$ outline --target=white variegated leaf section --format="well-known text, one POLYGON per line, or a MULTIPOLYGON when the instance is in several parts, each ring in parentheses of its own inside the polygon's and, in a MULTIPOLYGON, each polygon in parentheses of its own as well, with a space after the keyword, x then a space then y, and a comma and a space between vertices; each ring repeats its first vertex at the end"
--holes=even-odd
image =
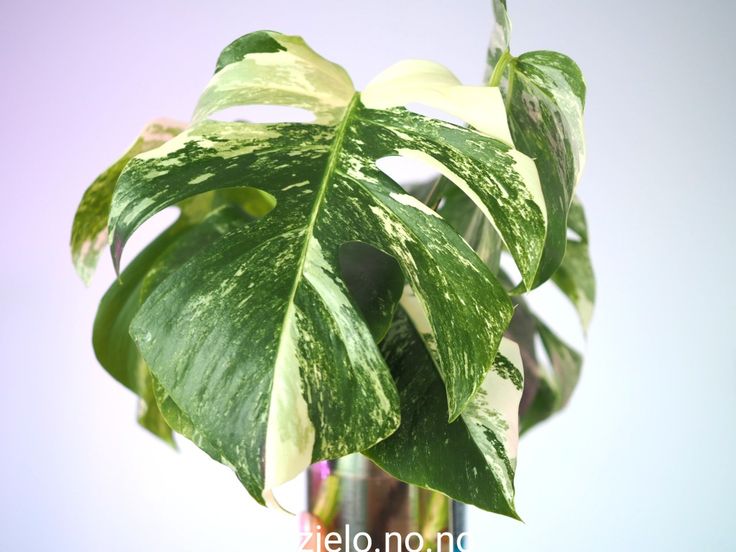
MULTIPOLYGON (((505 245, 513 252, 514 250, 506 240, 506 232, 497 226, 495 218, 486 205, 467 181, 452 171, 445 165, 433 157, 421 151, 403 148, 398 150, 399 155, 421 162, 433 168, 447 178, 467 195, 479 209, 494 228, 505 245)), ((539 177, 534 161, 517 150, 512 149, 507 153, 515 160, 515 170, 521 177, 542 215, 546 228, 547 216, 547 211, 539 177)), ((527 269, 531 268, 519 258, 515 259, 529 286, 533 280, 533 275, 527 269)), ((502 197, 498 197, 499 204, 503 202, 510 196, 508 192, 502 197)), ((495 184, 503 190, 504 182, 494 179, 495 184)))
POLYGON ((351 79, 342 67, 327 60, 315 52, 299 37, 271 33, 271 37, 284 49, 276 52, 260 52, 250 53, 241 60, 227 65, 214 75, 201 97, 194 115, 194 123, 229 107, 245 105, 277 105, 302 108, 312 111, 320 124, 333 124, 338 120, 355 92, 351 79))
POLYGON ((482 86, 464 86, 451 71, 438 63, 422 60, 405 60, 390 67, 371 81, 361 93, 363 104, 370 108, 381 109, 403 106, 413 103, 420 103, 446 112, 463 120, 475 129, 512 147, 513 145, 502 97, 499 89, 482 86))
POLYGON ((490 77, 491 72, 498 61, 504 53, 509 50, 512 27, 508 14, 505 0, 493 0, 494 24, 488 49, 488 70, 486 78, 490 77))
MULTIPOLYGON (((522 397, 524 372, 520 349, 516 343, 504 337, 501 341, 496 358, 481 385, 459 418, 465 423, 475 445, 482 454, 509 504, 513 504, 514 492, 514 474, 519 438, 519 405, 522 397)), ((435 339, 424 307, 408 285, 401 299, 401 305, 429 350, 433 346, 435 339)))
POLYGON ((545 91, 552 96, 554 102, 562 114, 559 121, 564 127, 564 134, 570 143, 569 149, 574 159, 574 185, 573 190, 577 188, 586 162, 586 150, 583 112, 584 108, 583 101, 571 91, 566 75, 562 68, 551 65, 538 67, 550 81, 544 83, 545 91))
POLYGON ((108 228, 107 224, 112 196, 117 180, 128 161, 137 155, 161 146, 186 129, 186 123, 162 117, 155 119, 147 124, 138 137, 118 161, 98 176, 85 192, 75 215, 71 239, 72 260, 79 275, 85 283, 89 283, 95 271, 100 254, 108 243, 108 228))
POLYGON ((496 362, 480 388, 462 416, 474 441, 482 453, 509 501, 513 501, 514 491, 513 480, 519 436, 519 405, 522 395, 523 385, 519 385, 496 368, 499 362, 509 361, 518 374, 523 378, 523 366, 518 345, 504 337, 501 343, 496 362), (504 455, 499 454, 498 443, 503 447, 504 455))
POLYGON ((264 470, 264 499, 268 502, 272 489, 294 478, 311 464, 313 450, 315 439, 315 428, 308 416, 308 408, 302 387, 302 380, 299 368, 300 364, 298 348, 299 332, 294 304, 290 303, 285 316, 284 329, 280 337, 279 347, 274 367, 273 382, 271 391, 266 436, 264 470))
MULTIPOLYGON (((468 425, 479 443, 483 442, 484 454, 495 455, 495 449, 486 441, 481 438, 490 425, 493 429, 494 434, 501 436, 507 457, 512 460, 516 460, 519 437, 519 426, 518 409, 522 391, 516 383, 493 368, 488 374, 481 388, 469 407, 463 414, 463 419, 468 425)), ((509 339, 503 338, 500 345, 498 354, 506 359, 511 363, 523 380, 523 366, 519 346, 509 339)))

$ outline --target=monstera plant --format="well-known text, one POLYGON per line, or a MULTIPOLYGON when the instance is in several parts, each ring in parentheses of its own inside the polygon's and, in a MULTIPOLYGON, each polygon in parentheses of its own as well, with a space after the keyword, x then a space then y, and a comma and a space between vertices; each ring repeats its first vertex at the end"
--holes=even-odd
POLYGON ((225 48, 189 124, 160 120, 151 123, 126 153, 87 189, 75 217, 71 241, 74 262, 82 279, 89 280, 102 250, 109 244, 117 270, 127 241, 142 223, 169 206, 179 207, 180 217, 125 267, 102 299, 94 325, 93 342, 98 361, 116 379, 139 396, 141 424, 169 443, 178 432, 232 470, 257 502, 275 504, 273 490, 314 463, 360 452, 397 479, 514 518, 514 469, 519 434, 564 406, 580 372, 581 357, 534 314, 522 296, 549 280, 570 298, 587 327, 594 299, 594 283, 588 255, 585 217, 575 194, 584 159, 582 120, 585 88, 580 71, 567 56, 549 51, 512 56, 509 49, 510 26, 504 0, 495 0, 496 25, 489 53, 487 86, 464 86, 444 67, 429 61, 406 60, 388 68, 358 93, 345 70, 314 52, 301 38, 270 31, 248 33, 225 48), (274 104, 311 111, 313 122, 257 123, 219 120, 214 116, 230 107, 274 104), (435 182, 402 188, 376 164, 393 155, 428 163, 440 175, 435 182), (447 114, 463 124, 428 117, 406 108, 419 104, 447 114), (500 269, 503 254, 518 268, 511 275, 500 269), (541 361, 539 342, 551 366, 541 361))

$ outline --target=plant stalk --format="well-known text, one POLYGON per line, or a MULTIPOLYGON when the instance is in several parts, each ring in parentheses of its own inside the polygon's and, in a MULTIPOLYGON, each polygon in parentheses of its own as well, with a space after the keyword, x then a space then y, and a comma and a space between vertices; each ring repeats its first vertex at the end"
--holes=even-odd
POLYGON ((508 64, 513 60, 513 56, 511 55, 509 50, 506 50, 499 59, 489 79, 488 84, 489 87, 498 87, 503 77, 504 72, 508 64))

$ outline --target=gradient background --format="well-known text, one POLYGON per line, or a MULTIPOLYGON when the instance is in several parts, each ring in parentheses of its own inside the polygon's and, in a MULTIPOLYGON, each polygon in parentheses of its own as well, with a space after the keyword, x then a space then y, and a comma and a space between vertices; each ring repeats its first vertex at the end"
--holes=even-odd
MULTIPOLYGON (((113 276, 106 258, 90 290, 85 288, 72 271, 67 244, 73 212, 86 185, 125 149, 147 121, 161 114, 187 120, 223 46, 241 34, 264 27, 302 35, 321 53, 347 67, 359 88, 381 69, 404 57, 431 58, 450 66, 465 83, 480 83, 491 20, 489 1, 285 1, 24 1, 0 6, 0 66, 2 70, 2 190, 0 298, 2 377, 0 392, 0 551, 238 551, 294 549, 295 521, 256 506, 228 470, 185 443, 178 455, 136 426, 134 398, 97 367, 89 341, 97 301, 113 276)), ((587 77, 589 160, 580 191, 588 210, 600 293, 583 378, 572 404, 563 414, 524 437, 520 450, 517 505, 525 524, 472 510, 470 528, 477 550, 527 551, 734 550, 736 347, 733 335, 736 295, 733 153, 736 3, 724 1, 511 1, 514 53, 543 48, 564 51, 578 61, 587 77)), ((166 213, 136 237, 131 252, 169 217, 166 213)), ((575 318, 559 307, 565 332, 575 330, 575 318)), ((295 502, 302 493, 298 482, 285 492, 295 502)))

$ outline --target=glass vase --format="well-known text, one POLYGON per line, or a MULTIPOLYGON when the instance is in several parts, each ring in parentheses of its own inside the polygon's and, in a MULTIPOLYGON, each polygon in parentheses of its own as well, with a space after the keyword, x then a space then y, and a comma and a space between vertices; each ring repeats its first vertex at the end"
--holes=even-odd
POLYGON ((464 506, 439 493, 419 488, 397 480, 360 454, 354 454, 335 461, 323 461, 310 466, 307 475, 307 511, 301 517, 301 550, 311 552, 455 552, 465 550, 464 506))

